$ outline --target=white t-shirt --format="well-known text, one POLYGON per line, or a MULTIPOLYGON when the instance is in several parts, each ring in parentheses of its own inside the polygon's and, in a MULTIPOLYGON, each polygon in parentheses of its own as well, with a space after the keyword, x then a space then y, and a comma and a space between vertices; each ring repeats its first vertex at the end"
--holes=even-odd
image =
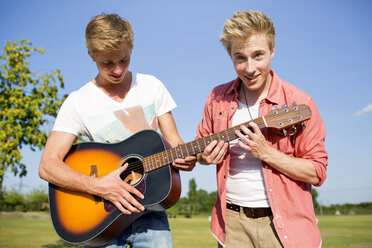
MULTIPOLYGON (((226 185, 227 191, 227 202, 241 206, 248 207, 269 207, 269 203, 266 192, 264 183, 261 160, 254 157, 248 152, 239 146, 238 139, 229 142, 230 150, 230 160, 229 173, 226 185)), ((239 105, 233 117, 232 126, 236 126, 240 124, 251 120, 249 113, 250 112, 253 119, 258 118, 259 112, 259 106, 249 106, 249 112, 246 105, 240 102, 239 105)))
POLYGON ((146 129, 152 129, 158 131, 157 117, 162 115, 174 109, 176 105, 173 99, 161 81, 153 76, 137 73, 133 73, 130 89, 123 102, 119 103, 108 96, 91 81, 86 84, 78 90, 71 93, 62 105, 54 124, 53 131, 61 131, 71 133, 77 136, 87 136, 90 140, 98 142, 112 143, 124 140, 136 132, 146 129))

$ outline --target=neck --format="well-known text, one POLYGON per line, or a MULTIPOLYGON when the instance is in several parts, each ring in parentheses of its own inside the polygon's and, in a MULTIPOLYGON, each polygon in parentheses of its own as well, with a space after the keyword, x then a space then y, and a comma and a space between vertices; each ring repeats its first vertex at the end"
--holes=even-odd
POLYGON ((105 82, 103 78, 98 74, 93 83, 107 95, 116 101, 121 102, 123 101, 129 90, 131 85, 132 77, 132 73, 128 71, 125 76, 123 81, 117 84, 109 82, 105 82))
POLYGON ((239 87, 239 92, 238 99, 239 101, 244 103, 249 106, 259 105, 260 101, 264 99, 265 99, 268 94, 271 84, 272 80, 272 76, 270 73, 267 78, 265 83, 262 86, 262 87, 256 90, 253 90, 247 89, 242 80, 239 87))

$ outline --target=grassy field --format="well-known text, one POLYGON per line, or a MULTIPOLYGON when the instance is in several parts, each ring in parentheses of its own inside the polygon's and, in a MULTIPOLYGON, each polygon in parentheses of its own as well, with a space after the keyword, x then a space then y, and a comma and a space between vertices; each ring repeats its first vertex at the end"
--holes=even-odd
MULTIPOLYGON (((51 248, 78 247, 65 244, 64 242, 60 241, 53 228, 49 216, 44 213, 28 213, 24 214, 16 213, 0 213, 0 247, 19 248, 34 247, 51 248)), ((319 225, 323 238, 323 247, 348 247, 353 248, 368 247, 372 247, 372 215, 366 215, 362 216, 319 216, 319 225)), ((216 242, 209 231, 209 222, 207 216, 201 216, 190 219, 182 218, 170 219, 170 224, 173 236, 174 244, 175 248, 198 247, 203 248, 216 247, 216 242)))

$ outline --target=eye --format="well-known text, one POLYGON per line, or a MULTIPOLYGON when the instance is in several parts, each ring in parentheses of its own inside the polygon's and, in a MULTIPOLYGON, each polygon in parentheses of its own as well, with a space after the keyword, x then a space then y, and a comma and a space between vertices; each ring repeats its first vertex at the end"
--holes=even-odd
POLYGON ((105 66, 109 66, 113 63, 111 62, 103 62, 103 65, 105 66))
POLYGON ((255 56, 257 58, 264 56, 263 55, 263 53, 256 53, 255 56))
POLYGON ((265 56, 265 52, 261 51, 256 51, 258 52, 254 53, 254 58, 259 59, 263 58, 265 56))
POLYGON ((246 60, 246 57, 241 55, 238 55, 234 58, 238 61, 242 61, 246 60))

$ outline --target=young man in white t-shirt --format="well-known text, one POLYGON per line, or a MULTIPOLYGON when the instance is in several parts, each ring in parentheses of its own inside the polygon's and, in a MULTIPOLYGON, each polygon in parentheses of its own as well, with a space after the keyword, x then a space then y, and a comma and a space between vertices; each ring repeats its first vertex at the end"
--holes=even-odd
MULTIPOLYGON (((144 211, 144 207, 134 197, 144 198, 143 194, 135 188, 121 180, 119 176, 128 166, 123 166, 102 177, 91 177, 80 173, 73 169, 63 161, 75 140, 81 136, 87 136, 91 141, 110 143, 121 141, 139 131, 146 129, 160 130, 164 138, 173 147, 183 143, 178 133, 171 111, 176 105, 169 93, 162 83, 153 76, 136 73, 128 71, 133 45, 133 31, 128 21, 115 14, 97 16, 88 23, 86 30, 86 41, 89 55, 96 64, 98 69, 98 76, 76 91, 71 93, 62 106, 57 117, 52 131, 49 137, 42 156, 39 169, 40 177, 53 184, 65 189, 84 192, 101 197, 111 202, 121 211, 125 214, 129 214, 144 211)), ((145 214, 138 219, 106 247, 122 247, 139 245, 143 247, 172 247, 172 240, 167 219, 165 212, 145 214), (143 231, 137 231, 139 227, 143 231)), ((196 157, 188 157, 184 159, 178 159, 172 164, 177 169, 189 171, 195 167, 196 157)))

